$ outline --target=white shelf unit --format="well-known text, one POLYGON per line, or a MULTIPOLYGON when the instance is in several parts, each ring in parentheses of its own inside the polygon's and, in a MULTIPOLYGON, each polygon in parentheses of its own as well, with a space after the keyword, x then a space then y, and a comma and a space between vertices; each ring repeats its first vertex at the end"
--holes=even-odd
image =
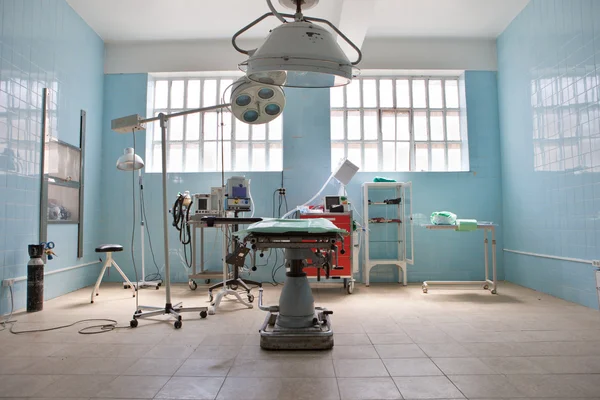
POLYGON ((399 271, 398 282, 407 285, 407 266, 414 264, 414 243, 412 209, 412 182, 369 182, 362 185, 362 195, 364 223, 363 274, 363 280, 366 286, 370 286, 370 273, 372 268, 378 265, 395 265, 399 271), (387 204, 383 201, 392 199, 401 199, 397 204, 387 204), (380 218, 383 222, 370 222, 371 220, 380 218))

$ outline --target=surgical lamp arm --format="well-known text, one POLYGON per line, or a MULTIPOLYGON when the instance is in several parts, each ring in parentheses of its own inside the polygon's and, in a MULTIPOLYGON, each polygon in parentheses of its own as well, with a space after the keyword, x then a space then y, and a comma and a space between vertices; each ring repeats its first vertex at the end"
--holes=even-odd
MULTIPOLYGON (((295 16, 290 14, 278 13, 278 11, 276 16, 273 12, 264 14, 241 29, 232 36, 232 44, 235 50, 243 54, 250 55, 254 50, 244 50, 237 45, 236 40, 239 36, 265 19, 270 16, 274 16, 278 18, 281 16, 284 22, 288 22, 282 17, 295 18, 295 16)), ((329 26, 345 41, 357 52, 358 56, 357 60, 351 63, 351 65, 357 65, 362 59, 362 53, 360 49, 332 23, 324 19, 313 17, 304 17, 304 20, 308 22, 316 22, 323 23, 329 26)))
MULTIPOLYGON (((166 119, 170 119, 176 117, 188 115, 190 114, 206 112, 220 109, 225 108, 229 108, 231 105, 231 103, 222 104, 218 105, 194 109, 186 110, 180 112, 168 114, 163 114, 166 119)), ((161 119, 160 114, 158 116, 144 119, 139 121, 140 124, 144 124, 150 122, 158 121, 161 119)))

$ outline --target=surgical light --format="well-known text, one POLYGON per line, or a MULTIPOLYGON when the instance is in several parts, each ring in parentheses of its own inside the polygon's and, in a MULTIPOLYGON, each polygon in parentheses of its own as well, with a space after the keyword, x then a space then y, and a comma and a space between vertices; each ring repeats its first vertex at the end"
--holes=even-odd
POLYGON ((232 85, 231 97, 232 111, 236 118, 248 124, 262 124, 270 122, 279 116, 285 106, 285 95, 283 91, 280 87, 253 82, 245 77, 242 77, 232 85))
MULTIPOLYGON (((242 29, 233 36, 232 43, 235 49, 239 52, 250 56, 247 60, 239 65, 241 69, 246 72, 248 79, 256 82, 287 87, 312 88, 326 88, 347 85, 352 79, 355 65, 359 63, 362 57, 361 50, 330 22, 324 19, 303 16, 301 10, 304 0, 286 0, 281 3, 288 5, 296 4, 296 15, 277 13, 270 0, 266 0, 271 12, 263 15, 242 29), (236 39, 242 34, 269 16, 274 16, 281 20, 283 24, 273 29, 264 42, 259 48, 252 50, 244 50, 237 46, 236 39), (336 41, 335 36, 329 31, 316 23, 326 24, 353 48, 359 56, 356 61, 350 62, 336 41), (292 17, 292 21, 285 20, 292 17)), ((314 6, 318 0, 309 0, 310 5, 314 6)))
POLYGON ((138 170, 144 167, 144 162, 142 158, 134 153, 134 148, 126 148, 123 155, 119 157, 117 161, 116 166, 119 170, 127 171, 131 171, 138 170))

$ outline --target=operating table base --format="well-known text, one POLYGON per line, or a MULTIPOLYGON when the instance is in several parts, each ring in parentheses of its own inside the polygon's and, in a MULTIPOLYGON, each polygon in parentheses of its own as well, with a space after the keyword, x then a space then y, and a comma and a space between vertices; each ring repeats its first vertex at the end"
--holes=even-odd
POLYGON ((260 343, 261 348, 268 350, 325 350, 333 348, 334 342, 330 319, 324 308, 315 312, 315 317, 319 322, 312 327, 306 328, 293 328, 293 329, 281 327, 276 323, 278 313, 274 312, 270 312, 267 316, 259 332, 261 336, 260 343))

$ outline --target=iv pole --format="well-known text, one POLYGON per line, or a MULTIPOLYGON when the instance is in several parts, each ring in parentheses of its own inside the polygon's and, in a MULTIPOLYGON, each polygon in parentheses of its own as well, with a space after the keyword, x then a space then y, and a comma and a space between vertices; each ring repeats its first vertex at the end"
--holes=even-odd
POLYGON ((201 318, 206 318, 208 309, 207 307, 195 307, 183 308, 181 302, 174 305, 172 303, 171 294, 168 226, 168 218, 169 206, 167 198, 167 157, 166 153, 167 135, 167 123, 169 119, 196 113, 201 113, 231 107, 230 103, 207 107, 194 109, 171 114, 160 113, 155 117, 140 120, 138 116, 125 117, 121 119, 130 122, 135 118, 135 123, 127 125, 126 123, 118 123, 120 120, 113 120, 113 129, 120 132, 145 129, 144 125, 151 122, 159 121, 161 130, 162 186, 163 214, 163 235, 165 262, 165 276, 164 278, 166 302, 164 307, 142 306, 134 313, 133 318, 130 322, 130 326, 133 328, 137 327, 139 319, 149 318, 165 314, 170 316, 176 319, 174 326, 178 330, 182 325, 182 318, 180 313, 187 312, 199 312, 201 318))

